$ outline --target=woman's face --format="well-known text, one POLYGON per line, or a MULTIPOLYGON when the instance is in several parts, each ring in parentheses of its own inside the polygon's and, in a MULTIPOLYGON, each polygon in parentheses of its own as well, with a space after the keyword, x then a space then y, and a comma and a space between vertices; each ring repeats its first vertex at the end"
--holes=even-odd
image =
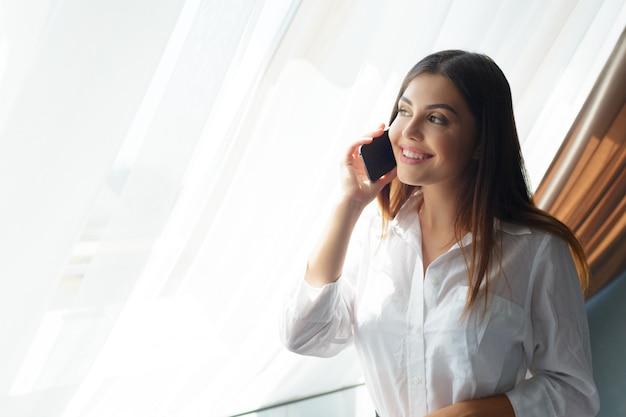
POLYGON ((451 81, 443 75, 423 74, 417 76, 410 82, 398 103, 398 115, 389 128, 389 133, 398 167, 398 177, 401 182, 410 185, 427 187, 433 185, 448 187, 462 187, 465 183, 463 177, 470 163, 476 156, 476 121, 464 99, 451 81))

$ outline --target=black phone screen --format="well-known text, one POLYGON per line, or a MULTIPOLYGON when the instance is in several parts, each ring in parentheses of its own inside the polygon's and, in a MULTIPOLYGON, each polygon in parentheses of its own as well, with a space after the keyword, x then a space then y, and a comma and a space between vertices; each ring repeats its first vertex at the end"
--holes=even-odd
POLYGON ((363 145, 359 148, 359 152, 368 176, 371 181, 377 181, 382 176, 393 169, 396 165, 396 163, 387 129, 381 136, 374 138, 371 143, 363 145))

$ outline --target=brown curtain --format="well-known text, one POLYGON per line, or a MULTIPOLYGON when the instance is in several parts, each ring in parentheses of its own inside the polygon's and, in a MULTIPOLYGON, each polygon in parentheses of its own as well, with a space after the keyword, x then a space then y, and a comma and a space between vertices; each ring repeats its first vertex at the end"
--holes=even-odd
POLYGON ((579 238, 585 249, 591 269, 591 284, 587 297, 591 296, 626 269, 626 30, 622 35, 583 108, 537 191, 535 197, 539 206, 554 215, 570 227, 579 238))

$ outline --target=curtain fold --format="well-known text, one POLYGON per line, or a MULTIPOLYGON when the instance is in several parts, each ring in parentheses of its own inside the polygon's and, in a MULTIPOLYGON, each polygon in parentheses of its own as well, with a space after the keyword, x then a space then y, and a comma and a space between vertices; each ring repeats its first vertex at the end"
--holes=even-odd
POLYGON ((592 296, 626 269, 626 259, 623 255, 626 251, 626 60, 626 30, 621 36, 595 86, 536 193, 538 204, 568 225, 580 239, 587 253, 592 275, 588 297, 592 296))
POLYGON ((496 59, 510 79, 525 156, 537 184, 561 144, 626 23, 626 5, 623 0, 502 2, 498 0, 427 2, 423 1, 201 0, 148 1, 34 0, 0 2, 0 331, 0 416, 226 416, 359 383, 361 376, 353 348, 328 361, 286 353, 277 339, 276 321, 284 293, 301 276, 307 255, 338 193, 338 161, 346 146, 362 133, 387 120, 402 77, 418 59, 437 49, 458 48, 484 52, 496 59))
MULTIPOLYGON (((62 335, 64 330, 58 328, 57 297, 57 289, 73 248, 80 237, 93 205, 139 106, 182 2, 173 1, 153 9, 152 26, 139 27, 135 23, 150 3, 114 1, 103 5, 81 2, 41 2, 33 3, 2 3, 3 28, 0 37, 7 51, 1 86, 9 94, 2 103, 2 129, 0 137, 0 193, 2 200, 0 207, 0 251, 3 255, 0 264, 0 276, 2 280, 0 326, 3 335, 0 350, 2 404, 8 404, 0 414, 18 414, 12 407, 34 409, 35 403, 23 399, 18 395, 46 389, 56 391, 56 395, 45 395, 49 404, 66 399, 72 373, 65 369, 62 377, 37 376, 46 369, 57 376, 73 352, 64 352, 61 361, 48 361, 33 343, 48 338, 50 348, 57 346, 53 334, 62 335), (24 363, 27 352, 33 360, 24 363)), ((73 354, 82 351, 78 345, 73 354)))

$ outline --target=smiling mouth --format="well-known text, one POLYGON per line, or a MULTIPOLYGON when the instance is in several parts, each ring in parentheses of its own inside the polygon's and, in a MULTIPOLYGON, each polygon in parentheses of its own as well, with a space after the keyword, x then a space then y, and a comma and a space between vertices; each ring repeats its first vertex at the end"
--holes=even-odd
POLYGON ((406 157, 411 159, 424 160, 432 157, 433 155, 421 153, 412 152, 405 149, 402 151, 402 155, 406 157))

